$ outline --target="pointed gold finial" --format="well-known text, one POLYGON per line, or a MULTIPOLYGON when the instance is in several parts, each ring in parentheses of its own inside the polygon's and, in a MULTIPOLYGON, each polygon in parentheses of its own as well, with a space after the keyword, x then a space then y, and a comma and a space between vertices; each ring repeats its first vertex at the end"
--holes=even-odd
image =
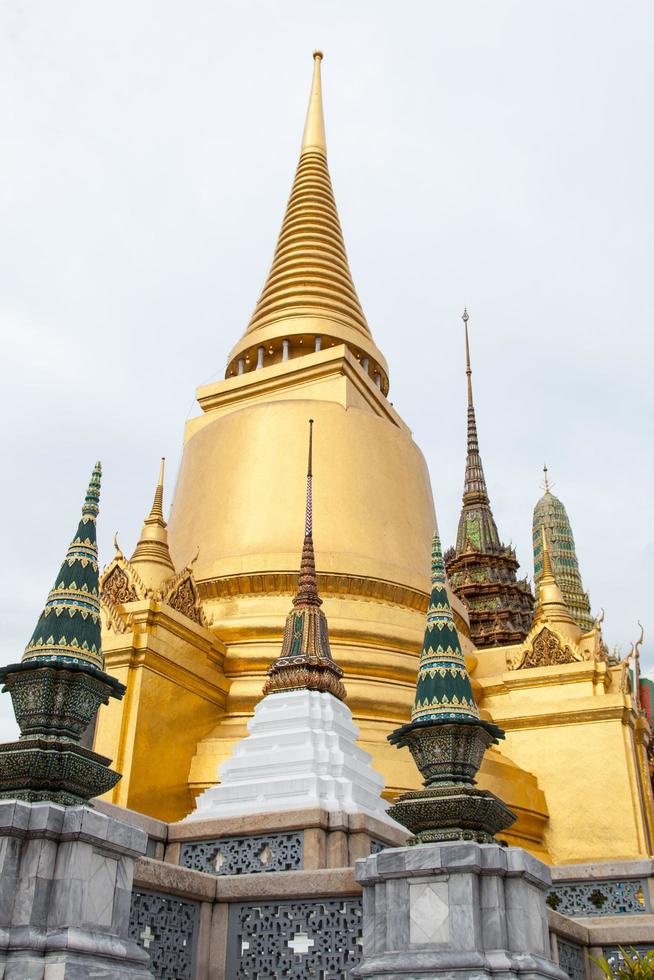
POLYGON ((554 578, 553 568, 552 567, 547 538, 545 527, 543 524, 541 527, 543 559, 543 577, 547 577, 554 578))
POLYGON ((161 458, 158 480, 151 509, 145 520, 137 546, 130 560, 132 564, 137 566, 140 577, 148 588, 156 589, 175 572, 168 545, 167 526, 163 512, 163 495, 165 458, 161 458))
POLYGON ((323 56, 322 51, 316 50, 313 54, 314 63, 313 78, 301 150, 303 152, 309 149, 321 151, 326 157, 326 143, 321 84, 321 71, 320 67, 323 56))
POLYGON ((534 624, 545 622, 555 623, 562 627, 575 639, 581 638, 581 631, 575 622, 566 604, 556 579, 553 569, 545 526, 541 525, 541 536, 543 569, 538 588, 536 613, 534 619, 534 624))
POLYGON ((163 491, 164 481, 165 459, 161 457, 158 481, 149 518, 155 518, 162 521, 164 520, 163 509, 163 491))

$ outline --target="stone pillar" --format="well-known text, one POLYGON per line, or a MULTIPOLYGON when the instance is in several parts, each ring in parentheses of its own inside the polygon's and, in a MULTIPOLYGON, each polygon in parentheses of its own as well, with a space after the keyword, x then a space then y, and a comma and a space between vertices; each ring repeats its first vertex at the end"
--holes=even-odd
POLYGON ((30 803, 11 800, 0 800, 0 975, 6 980, 81 980, 88 977, 111 978, 118 980, 152 980, 147 953, 128 936, 134 860, 146 852, 147 836, 143 831, 85 806, 66 807, 48 802, 30 803))
POLYGON ((352 976, 377 980, 428 980, 433 977, 515 980, 516 974, 525 979, 567 980, 567 975, 551 959, 545 897, 551 881, 548 867, 520 848, 461 841, 386 850, 356 863, 356 876, 363 889, 363 960, 352 976))

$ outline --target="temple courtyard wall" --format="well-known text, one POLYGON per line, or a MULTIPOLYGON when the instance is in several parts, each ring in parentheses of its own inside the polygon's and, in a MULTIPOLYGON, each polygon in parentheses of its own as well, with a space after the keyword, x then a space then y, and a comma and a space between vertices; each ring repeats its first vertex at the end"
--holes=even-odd
MULTIPOLYGON (((461 934, 464 919, 472 930, 462 944, 477 942, 482 957, 498 926, 520 960, 520 944, 540 946, 544 960, 554 962, 547 972, 496 972, 492 976, 568 976, 574 980, 593 980, 600 975, 588 955, 617 957, 617 947, 654 948, 654 861, 647 860, 547 867, 522 850, 463 842, 406 849, 402 833, 382 822, 360 814, 330 813, 321 809, 169 824, 98 801, 96 809, 1 801, 0 976, 3 980, 65 980, 84 976, 228 980, 276 977, 437 976, 440 972, 408 972, 410 957, 426 962, 427 940, 435 940, 438 957, 449 950, 445 935, 461 934), (398 973, 375 973, 374 950, 394 954, 395 946, 407 969, 398 973), (470 915, 451 903, 467 890, 473 896, 470 915), (484 878, 487 856, 501 871, 484 878), (505 891, 500 911, 486 898, 505 891), (361 899, 366 879, 375 900, 361 899), (538 913, 538 888, 547 896, 538 913)), ((447 976, 486 976, 492 974, 465 970, 447 976)))

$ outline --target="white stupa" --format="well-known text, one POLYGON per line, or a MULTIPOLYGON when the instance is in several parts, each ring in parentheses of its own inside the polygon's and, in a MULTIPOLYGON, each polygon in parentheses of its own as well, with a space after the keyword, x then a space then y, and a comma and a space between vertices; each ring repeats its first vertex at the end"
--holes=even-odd
POLYGON ((326 616, 320 608, 322 601, 318 594, 312 532, 312 424, 310 420, 309 457, 305 533, 298 590, 286 622, 281 654, 270 668, 263 696, 248 724, 248 735, 235 747, 232 755, 219 769, 220 782, 197 797, 196 808, 185 820, 206 819, 318 807, 331 811, 367 814, 398 828, 398 824, 386 814, 388 804, 382 799, 383 777, 372 768, 370 755, 357 745, 358 731, 345 700, 343 673, 331 656, 326 616))

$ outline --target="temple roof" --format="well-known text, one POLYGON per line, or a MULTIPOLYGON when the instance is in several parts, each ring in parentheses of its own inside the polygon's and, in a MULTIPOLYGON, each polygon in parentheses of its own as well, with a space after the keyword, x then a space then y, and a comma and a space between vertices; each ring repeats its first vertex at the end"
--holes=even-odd
POLYGON ((74 538, 69 548, 23 656, 22 661, 38 661, 66 664, 89 664, 101 670, 102 666, 98 557, 96 535, 96 520, 99 510, 101 466, 99 461, 94 468, 82 509, 82 515, 74 538))
POLYGON ((594 620, 591 614, 589 596, 584 589, 579 569, 572 528, 564 505, 551 491, 547 467, 544 466, 545 480, 544 484, 545 492, 535 505, 533 513, 533 534, 534 574, 535 584, 538 589, 543 571, 542 538, 540 531, 542 527, 546 527, 553 570, 567 606, 576 622, 584 632, 593 628, 594 620))
POLYGON ((379 376, 379 385, 385 393, 388 388, 387 368, 383 357, 374 343, 352 279, 328 169, 321 83, 322 52, 314 52, 313 78, 298 167, 269 274, 245 334, 230 354, 227 375, 237 373, 239 356, 251 370, 256 360, 251 351, 262 345, 268 359, 263 366, 280 360, 282 341, 287 341, 291 357, 313 352, 315 338, 320 337, 322 347, 345 342, 361 360, 372 360, 367 369, 372 377, 379 376))

